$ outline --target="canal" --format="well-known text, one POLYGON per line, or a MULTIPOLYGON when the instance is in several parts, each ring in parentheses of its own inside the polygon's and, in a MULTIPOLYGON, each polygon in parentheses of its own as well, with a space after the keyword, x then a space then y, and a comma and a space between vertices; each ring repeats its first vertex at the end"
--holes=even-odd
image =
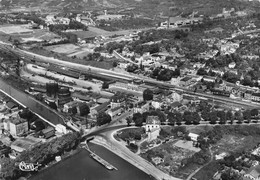
POLYGON ((78 153, 69 158, 62 161, 49 168, 46 169, 32 177, 28 180, 153 180, 154 178, 146 174, 134 166, 116 155, 108 150, 98 145, 93 144, 89 144, 90 149, 110 163, 115 166, 119 170, 108 170, 89 156, 89 152, 83 149, 78 153))
POLYGON ((0 90, 1 90, 12 97, 31 110, 41 116, 45 119, 49 120, 52 123, 56 125, 57 124, 64 124, 64 122, 61 116, 52 109, 48 107, 44 104, 43 103, 38 101, 32 97, 28 94, 17 89, 16 89, 10 85, 0 78, 0 90))

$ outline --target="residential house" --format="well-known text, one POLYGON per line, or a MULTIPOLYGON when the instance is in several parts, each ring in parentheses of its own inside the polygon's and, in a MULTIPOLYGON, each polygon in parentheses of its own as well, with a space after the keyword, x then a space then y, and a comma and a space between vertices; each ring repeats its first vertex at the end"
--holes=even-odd
POLYGON ((213 82, 213 84, 216 80, 216 77, 206 76, 204 76, 203 79, 205 82, 213 82))
POLYGON ((243 178, 243 180, 260 180, 260 165, 256 165, 258 166, 252 167, 245 173, 245 174, 243 178))
POLYGON ((163 103, 162 101, 157 100, 153 100, 151 104, 155 109, 160 109, 163 103))
POLYGON ((43 128, 42 133, 45 139, 46 138, 47 139, 55 135, 55 129, 53 127, 49 127, 49 128, 44 129, 43 128))
POLYGON ((150 108, 149 102, 145 102, 143 101, 138 103, 137 103, 135 107, 134 106, 133 111, 134 113, 138 113, 138 112, 142 114, 143 113, 149 111, 149 106, 150 108))
POLYGON ((5 120, 4 125, 4 129, 9 132, 10 132, 11 135, 16 136, 22 135, 24 133, 28 132, 29 128, 28 121, 26 119, 20 118, 18 115, 17 117, 13 117, 9 119, 5 120))
POLYGON ((185 77, 181 79, 180 82, 180 86, 184 86, 183 87, 187 86, 191 84, 192 78, 190 77, 185 77))
POLYGON ((174 102, 170 104, 171 110, 172 111, 178 111, 179 109, 182 105, 180 102, 176 101, 177 102, 174 102))
POLYGON ((104 103, 95 107, 91 108, 90 111, 90 115, 93 117, 97 115, 97 114, 101 112, 105 112, 108 108, 108 105, 111 103, 107 102, 105 103, 104 103))
POLYGON ((111 100, 110 104, 111 108, 112 109, 113 109, 117 107, 121 107, 125 106, 126 102, 124 101, 126 100, 124 96, 122 95, 117 95, 119 96, 116 95, 112 97, 111 100))
POLYGON ((171 102, 177 102, 175 101, 179 102, 183 99, 182 95, 178 93, 175 91, 173 91, 171 95, 168 96, 171 102))
POLYGON ((249 100, 253 99, 252 98, 252 94, 255 92, 248 90, 244 93, 244 99, 249 100))
POLYGON ((11 149, 19 153, 21 153, 23 151, 31 149, 36 146, 40 144, 43 141, 38 138, 35 138, 31 136, 28 136, 24 138, 19 138, 17 139, 13 142, 12 143, 10 147, 11 147, 11 149))
POLYGON ((171 80, 171 85, 174 85, 179 86, 180 84, 180 79, 182 78, 178 77, 173 77, 171 80))
POLYGON ((122 108, 120 107, 117 107, 113 108, 112 110, 112 108, 107 111, 107 115, 108 114, 112 117, 116 116, 117 115, 122 112, 122 108))
POLYGON ((92 98, 88 95, 84 95, 80 93, 76 92, 75 92, 71 94, 71 98, 72 96, 73 100, 82 101, 89 102, 92 98))
POLYGON ((161 123, 158 116, 148 116, 146 120, 146 123, 145 128, 146 132, 148 135, 148 141, 151 141, 155 139, 159 136, 160 131, 160 127, 161 123))
POLYGON ((251 96, 251 100, 255 102, 260 102, 260 93, 253 93, 251 96))
POLYGON ((197 142, 199 135, 194 133, 189 133, 188 135, 191 139, 193 141, 197 142))
POLYGON ((236 63, 235 62, 231 62, 228 66, 230 69, 234 69, 236 65, 236 63))
POLYGON ((218 75, 220 75, 222 77, 223 76, 225 72, 224 71, 220 69, 216 69, 212 68, 211 71, 218 75))
POLYGON ((5 105, 5 107, 9 110, 13 110, 18 109, 18 105, 12 101, 8 101, 5 105))
POLYGON ((74 108, 76 111, 77 105, 78 107, 78 102, 76 101, 72 101, 70 102, 69 102, 63 105, 63 112, 70 113, 74 108))

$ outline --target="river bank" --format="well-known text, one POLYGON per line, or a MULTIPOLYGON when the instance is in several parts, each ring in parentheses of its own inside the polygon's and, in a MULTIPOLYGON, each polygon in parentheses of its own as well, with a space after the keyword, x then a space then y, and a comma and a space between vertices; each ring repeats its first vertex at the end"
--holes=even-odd
POLYGON ((30 180, 84 180, 82 179, 89 180, 123 180, 121 179, 128 180, 152 180, 154 179, 145 173, 126 161, 122 159, 115 154, 104 148, 96 144, 90 143, 89 146, 91 150, 110 163, 115 166, 119 170, 114 170, 112 171, 108 170, 103 166, 99 163, 90 157, 89 152, 83 149, 81 149, 78 153, 63 160, 30 178, 30 180))

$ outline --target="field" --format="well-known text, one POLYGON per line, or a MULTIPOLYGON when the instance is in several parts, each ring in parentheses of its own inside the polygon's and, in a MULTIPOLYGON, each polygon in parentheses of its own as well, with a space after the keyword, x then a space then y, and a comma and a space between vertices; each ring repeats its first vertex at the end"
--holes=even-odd
POLYGON ((60 44, 62 45, 58 45, 48 46, 44 48, 47 49, 49 51, 50 51, 63 54, 68 54, 66 55, 77 52, 79 50, 77 50, 79 47, 73 44, 60 44))
POLYGON ((162 144, 149 150, 145 153, 141 154, 141 156, 151 162, 152 162, 152 158, 157 157, 159 157, 163 159, 162 163, 161 163, 155 166, 157 167, 165 172, 177 177, 183 178, 187 178, 188 175, 198 168, 196 165, 189 166, 189 168, 185 168, 185 169, 181 168, 182 161, 190 157, 197 151, 200 149, 196 149, 196 151, 193 151, 194 149, 191 150, 190 147, 192 143, 193 142, 179 140, 177 141, 171 141, 167 143, 162 144))
POLYGON ((16 34, 29 33, 33 33, 33 30, 31 29, 29 29, 28 25, 12 25, 10 26, 6 26, 0 27, 0 31, 5 33, 6 34, 16 34))
POLYGON ((212 152, 213 150, 214 154, 219 154, 223 152, 228 152, 226 153, 235 152, 239 152, 244 150, 245 151, 251 149, 256 146, 259 142, 260 141, 260 137, 258 136, 252 136, 234 135, 224 135, 224 136, 217 144, 212 147, 212 152))

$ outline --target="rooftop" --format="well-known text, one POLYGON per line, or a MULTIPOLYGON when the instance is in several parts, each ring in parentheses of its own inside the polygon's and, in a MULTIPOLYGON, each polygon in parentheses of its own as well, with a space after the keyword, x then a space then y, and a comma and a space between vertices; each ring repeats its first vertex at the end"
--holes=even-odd
POLYGON ((160 126, 161 123, 158 116, 148 116, 146 120, 146 124, 155 124, 153 125, 159 124, 160 126))

